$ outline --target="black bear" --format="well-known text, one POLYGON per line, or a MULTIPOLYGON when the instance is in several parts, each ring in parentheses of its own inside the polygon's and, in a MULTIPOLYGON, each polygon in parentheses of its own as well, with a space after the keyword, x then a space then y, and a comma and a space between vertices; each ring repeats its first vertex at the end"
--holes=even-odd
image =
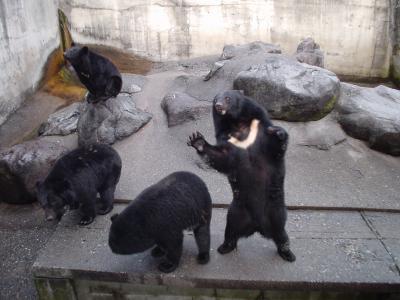
POLYGON ((114 253, 121 254, 132 254, 142 252, 154 246, 151 254, 155 257, 165 257, 158 267, 160 271, 168 273, 174 271, 177 267, 181 258, 183 241, 183 230, 188 229, 193 230, 199 253, 197 259, 199 264, 204 264, 209 261, 210 241, 210 223, 212 211, 211 197, 205 183, 197 176, 188 172, 175 172, 141 192, 135 200, 122 212, 111 217, 112 222, 109 237, 109 246, 114 253))
POLYGON ((251 99, 242 95, 239 91, 229 91, 218 95, 214 101, 214 122, 217 142, 215 146, 209 144, 200 133, 195 133, 189 138, 188 145, 194 147, 201 156, 205 157, 207 162, 215 169, 228 175, 229 182, 232 188, 234 197, 228 212, 224 243, 217 249, 222 255, 236 249, 238 238, 246 237, 258 232, 265 237, 273 239, 282 258, 288 261, 295 261, 295 256, 289 248, 289 239, 285 229, 287 214, 284 198, 285 156, 288 139, 288 134, 283 128, 272 125, 265 110, 251 99))
POLYGON ((51 220, 56 219, 60 220, 67 207, 74 209, 80 208, 83 215, 79 223, 81 225, 87 225, 93 222, 96 214, 106 214, 113 209, 114 192, 120 177, 121 169, 121 159, 119 155, 112 147, 102 144, 93 144, 88 146, 79 148, 72 151, 61 157, 56 163, 44 181, 37 183, 37 196, 40 204, 45 210, 47 220, 51 220), (97 197, 97 193, 100 193, 99 207, 96 207, 97 197))
POLYGON ((122 80, 121 75, 116 66, 108 59, 89 50, 87 46, 81 47, 73 44, 64 54, 65 60, 70 63, 76 72, 82 84, 87 88, 89 92, 86 97, 87 101, 91 103, 97 103, 95 102, 105 101, 111 97, 116 97, 122 89, 122 80))

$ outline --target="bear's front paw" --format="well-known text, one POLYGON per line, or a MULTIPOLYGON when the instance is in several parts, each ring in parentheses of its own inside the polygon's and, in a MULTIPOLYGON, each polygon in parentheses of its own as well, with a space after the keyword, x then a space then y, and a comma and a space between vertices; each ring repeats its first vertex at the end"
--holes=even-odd
POLYGON ((103 207, 98 210, 98 214, 101 215, 105 215, 109 213, 111 210, 112 212, 113 206, 114 205, 110 205, 110 206, 103 208, 105 207, 103 207))
POLYGON ((294 254, 290 249, 285 249, 287 250, 278 250, 278 253, 282 258, 283 259, 289 262, 294 262, 296 260, 296 256, 294 254))
POLYGON ((197 262, 200 264, 205 264, 209 262, 210 257, 209 252, 205 252, 207 253, 199 253, 197 257, 197 262))
POLYGON ((202 152, 204 151, 204 147, 206 143, 206 142, 203 135, 199 132, 195 132, 197 133, 193 133, 190 137, 189 135, 189 141, 188 139, 187 145, 192 147, 196 149, 198 152, 202 152))
POLYGON ((228 242, 224 242, 217 250, 219 253, 223 255, 224 254, 230 253, 232 251, 236 248, 236 245, 233 243, 228 242))
POLYGON ((80 221, 79 224, 79 225, 84 226, 91 224, 94 220, 94 217, 88 216, 83 216, 80 221))
POLYGON ((158 268, 161 272, 168 273, 172 272, 177 268, 177 264, 174 264, 170 262, 165 261, 161 263, 160 263, 158 267, 158 268))

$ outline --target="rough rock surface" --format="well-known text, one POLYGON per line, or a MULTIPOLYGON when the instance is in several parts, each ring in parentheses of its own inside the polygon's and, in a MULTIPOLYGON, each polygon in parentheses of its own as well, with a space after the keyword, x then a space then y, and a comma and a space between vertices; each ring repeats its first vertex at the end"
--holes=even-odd
POLYGON ((394 83, 399 87, 400 87, 400 55, 397 55, 393 56, 392 74, 392 78, 394 83))
POLYGON ((262 64, 267 57, 276 55, 281 52, 279 46, 277 46, 260 42, 256 42, 248 44, 234 46, 232 45, 228 45, 224 47, 222 55, 210 68, 209 72, 202 77, 194 75, 183 75, 176 78, 175 81, 170 90, 175 92, 183 92, 199 100, 212 101, 216 94, 224 90, 232 89, 234 79, 239 72, 247 70, 252 66, 262 64))
POLYGON ((77 125, 80 113, 80 108, 83 103, 78 103, 74 103, 54 113, 49 116, 47 121, 40 126, 39 131, 39 135, 47 136, 54 135, 67 135, 77 131, 77 125))
POLYGON ((125 93, 130 94, 141 92, 147 80, 145 76, 141 75, 125 73, 123 73, 122 76, 123 84, 121 89, 121 93, 125 93))
POLYGON ((60 142, 48 140, 44 138, 37 139, 16 145, 0 153, 0 190, 1 200, 8 203, 19 204, 29 203, 35 201, 36 194, 35 187, 37 181, 45 178, 57 159, 70 150, 60 142))
POLYGON ((151 120, 152 114, 137 109, 134 101, 132 97, 128 95, 120 94, 115 98, 111 98, 105 102, 95 103, 91 103, 85 102, 81 110, 81 114, 78 123, 78 141, 80 146, 100 142, 98 143, 112 144, 116 141, 124 138, 134 133, 151 120))
POLYGON ((282 52, 279 46, 267 43, 264 43, 260 41, 256 41, 247 44, 239 45, 225 45, 223 49, 223 51, 221 55, 221 60, 225 60, 233 58, 239 56, 251 55, 255 53, 261 53, 259 52, 270 53, 274 53, 278 54, 282 53, 282 52))
POLYGON ((339 121, 345 131, 353 137, 367 141, 370 147, 379 151, 398 156, 400 155, 400 91, 383 86, 379 86, 375 88, 366 88, 344 83, 342 83, 340 99, 337 104, 337 109, 339 112, 339 121))
POLYGON ((290 121, 304 121, 319 120, 331 111, 335 104, 340 91, 340 84, 339 80, 334 73, 321 68, 300 63, 290 58, 277 54, 266 58, 263 63, 252 67, 247 71, 243 71, 238 74, 234 82, 234 89, 243 90, 245 94, 253 98, 264 106, 274 118, 290 121))
POLYGON ((330 150, 332 147, 345 141, 347 137, 345 133, 341 127, 337 122, 336 118, 335 113, 331 113, 323 119, 316 121, 302 123, 298 123, 290 129, 289 134, 291 138, 290 143, 292 143, 303 146, 312 147, 321 150, 330 150))
POLYGON ((303 40, 302 40, 298 46, 296 52, 295 56, 297 60, 297 61, 311 65, 317 66, 323 68, 324 66, 324 53, 320 50, 320 46, 311 38, 307 38, 303 40))
POLYGON ((168 127, 170 127, 184 123, 188 121, 200 119, 204 114, 209 114, 211 111, 211 104, 206 101, 200 101, 186 94, 177 92, 178 93, 170 93, 165 96, 162 101, 161 106, 165 112, 167 116, 168 122, 168 127))

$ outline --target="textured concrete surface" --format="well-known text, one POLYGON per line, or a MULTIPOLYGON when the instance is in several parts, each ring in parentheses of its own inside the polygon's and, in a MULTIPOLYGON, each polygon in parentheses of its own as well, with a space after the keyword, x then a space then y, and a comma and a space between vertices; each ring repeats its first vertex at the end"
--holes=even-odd
POLYGON ((0 127, 0 150, 21 142, 32 138, 38 135, 38 130, 41 124, 46 121, 49 115, 67 104, 67 100, 53 96, 43 92, 38 92, 25 101, 23 105, 4 122, 0 127))
MULTIPOLYGON (((298 211, 289 213, 287 227, 293 250, 297 256, 296 262, 292 263, 285 262, 277 255, 275 247, 272 242, 257 235, 239 241, 238 250, 223 256, 217 253, 216 249, 222 241, 226 215, 226 209, 213 209, 211 259, 207 265, 197 265, 196 260, 197 252, 193 236, 190 232, 185 235, 183 256, 180 266, 176 272, 169 274, 162 274, 157 271, 157 261, 150 256, 149 251, 140 254, 121 256, 113 254, 107 244, 110 223, 109 216, 100 216, 88 227, 83 228, 74 225, 78 214, 72 212, 61 221, 55 233, 34 265, 34 276, 114 281, 160 285, 217 288, 239 288, 262 289, 275 288, 298 289, 304 288, 313 289, 330 289, 355 291, 359 289, 374 291, 398 291, 400 287, 400 274, 395 265, 393 255, 398 255, 398 249, 392 248, 392 256, 381 242, 379 229, 372 230, 359 212, 342 212, 298 211)), ((385 218, 385 214, 375 213, 375 218, 385 218)), ((114 212, 120 211, 124 205, 116 205, 114 212)), ((398 243, 398 236, 391 239, 398 243)))
POLYGON ((38 205, 31 205, 17 206, 0 203, 0 239, 1 243, 0 250, 0 299, 36 299, 36 290, 33 281, 31 270, 32 265, 36 258, 39 250, 46 244, 56 227, 54 223, 45 222, 44 214, 38 205))
POLYGON ((328 3, 324 0, 309 1, 305 0, 296 1, 290 0, 222 0, 177 1, 165 0, 155 2, 148 0, 133 2, 122 0, 80 0, 70 1, 62 0, 60 5, 71 23, 71 32, 75 41, 82 43, 105 44, 123 49, 156 60, 173 60, 219 53, 225 44, 241 44, 259 40, 281 45, 284 52, 290 54, 294 53, 300 40, 311 35, 326 54, 325 64, 328 69, 340 74, 372 77, 388 75, 391 51, 389 46, 391 35, 390 25, 391 17, 391 6, 396 6, 389 1, 357 0, 349 2, 336 1, 328 3))
MULTIPOLYGON (((315 126, 311 123, 301 123, 273 121, 288 130, 290 137, 287 158, 286 201, 289 206, 351 208, 400 209, 400 159, 371 150, 364 143, 349 137, 344 141, 345 136, 336 122, 332 122, 333 117, 323 120, 325 132, 315 131, 315 126), (318 145, 329 146, 329 151, 318 150, 318 145)), ((175 78, 183 74, 182 72, 162 72, 150 75, 142 93, 138 93, 136 100, 137 108, 153 113, 153 119, 134 135, 114 145, 115 149, 120 153, 123 163, 122 176, 116 192, 116 199, 132 200, 144 189, 174 171, 184 170, 194 172, 204 179, 209 188, 214 204, 223 205, 229 204, 232 198, 231 191, 225 176, 207 167, 193 149, 185 145, 188 137, 193 131, 201 131, 209 142, 214 143, 214 132, 211 114, 205 116, 198 120, 168 128, 166 115, 162 110, 160 104, 165 94, 170 91, 175 78)))
POLYGON ((9 0, 0 1, 0 38, 1 42, 0 53, 1 70, 0 75, 0 124, 4 122, 10 113, 16 110, 25 99, 26 94, 31 92, 36 88, 42 74, 42 69, 49 55, 60 44, 57 11, 57 5, 58 1, 52 0, 46 0, 38 2, 34 0, 23 0, 19 1, 9 0))

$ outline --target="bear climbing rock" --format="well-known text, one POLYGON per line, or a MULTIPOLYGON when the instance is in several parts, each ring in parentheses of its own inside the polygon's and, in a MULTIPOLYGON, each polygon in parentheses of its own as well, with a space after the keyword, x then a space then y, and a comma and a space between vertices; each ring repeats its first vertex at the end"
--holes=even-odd
POLYGON ((205 183, 197 176, 188 172, 174 172, 157 183, 147 188, 120 213, 111 217, 112 222, 109 235, 109 245, 112 251, 117 254, 132 254, 142 252, 152 247, 152 257, 164 257, 158 267, 161 272, 173 272, 177 267, 181 258, 183 241, 183 230, 190 229, 194 231, 194 235, 199 251, 197 258, 198 263, 203 264, 209 262, 210 240, 210 223, 212 211, 211 197, 205 183))
POLYGON ((288 134, 283 128, 273 125, 264 109, 251 99, 245 96, 238 91, 228 91, 215 96, 213 111, 215 131, 217 141, 217 145, 210 145, 200 133, 195 133, 189 137, 188 145, 194 147, 210 166, 218 171, 227 175, 233 192, 233 200, 228 210, 227 223, 225 231, 225 240, 218 250, 222 255, 236 249, 238 238, 246 237, 258 232, 266 238, 272 238, 276 245, 280 256, 287 261, 295 261, 295 256, 290 249, 288 236, 285 229, 287 214, 284 198, 285 156, 288 140, 288 134))
POLYGON ((82 84, 88 89, 88 93, 86 97, 87 101, 91 103, 95 103, 101 101, 105 101, 111 97, 115 97, 120 93, 122 86, 122 77, 116 66, 107 58, 93 52, 89 50, 86 46, 82 47, 73 44, 64 54, 65 60, 70 63, 77 74, 82 84))
POLYGON ((108 214, 113 208, 114 193, 121 174, 121 159, 119 155, 112 147, 102 144, 94 144, 89 146, 79 148, 72 151, 61 157, 56 163, 44 181, 37 183, 37 195, 39 202, 45 211, 47 220, 60 219, 64 213, 67 207, 74 209, 80 208, 82 215, 79 225, 87 225, 93 222, 96 214, 108 214), (100 193, 100 200, 97 202, 97 193, 100 193))

